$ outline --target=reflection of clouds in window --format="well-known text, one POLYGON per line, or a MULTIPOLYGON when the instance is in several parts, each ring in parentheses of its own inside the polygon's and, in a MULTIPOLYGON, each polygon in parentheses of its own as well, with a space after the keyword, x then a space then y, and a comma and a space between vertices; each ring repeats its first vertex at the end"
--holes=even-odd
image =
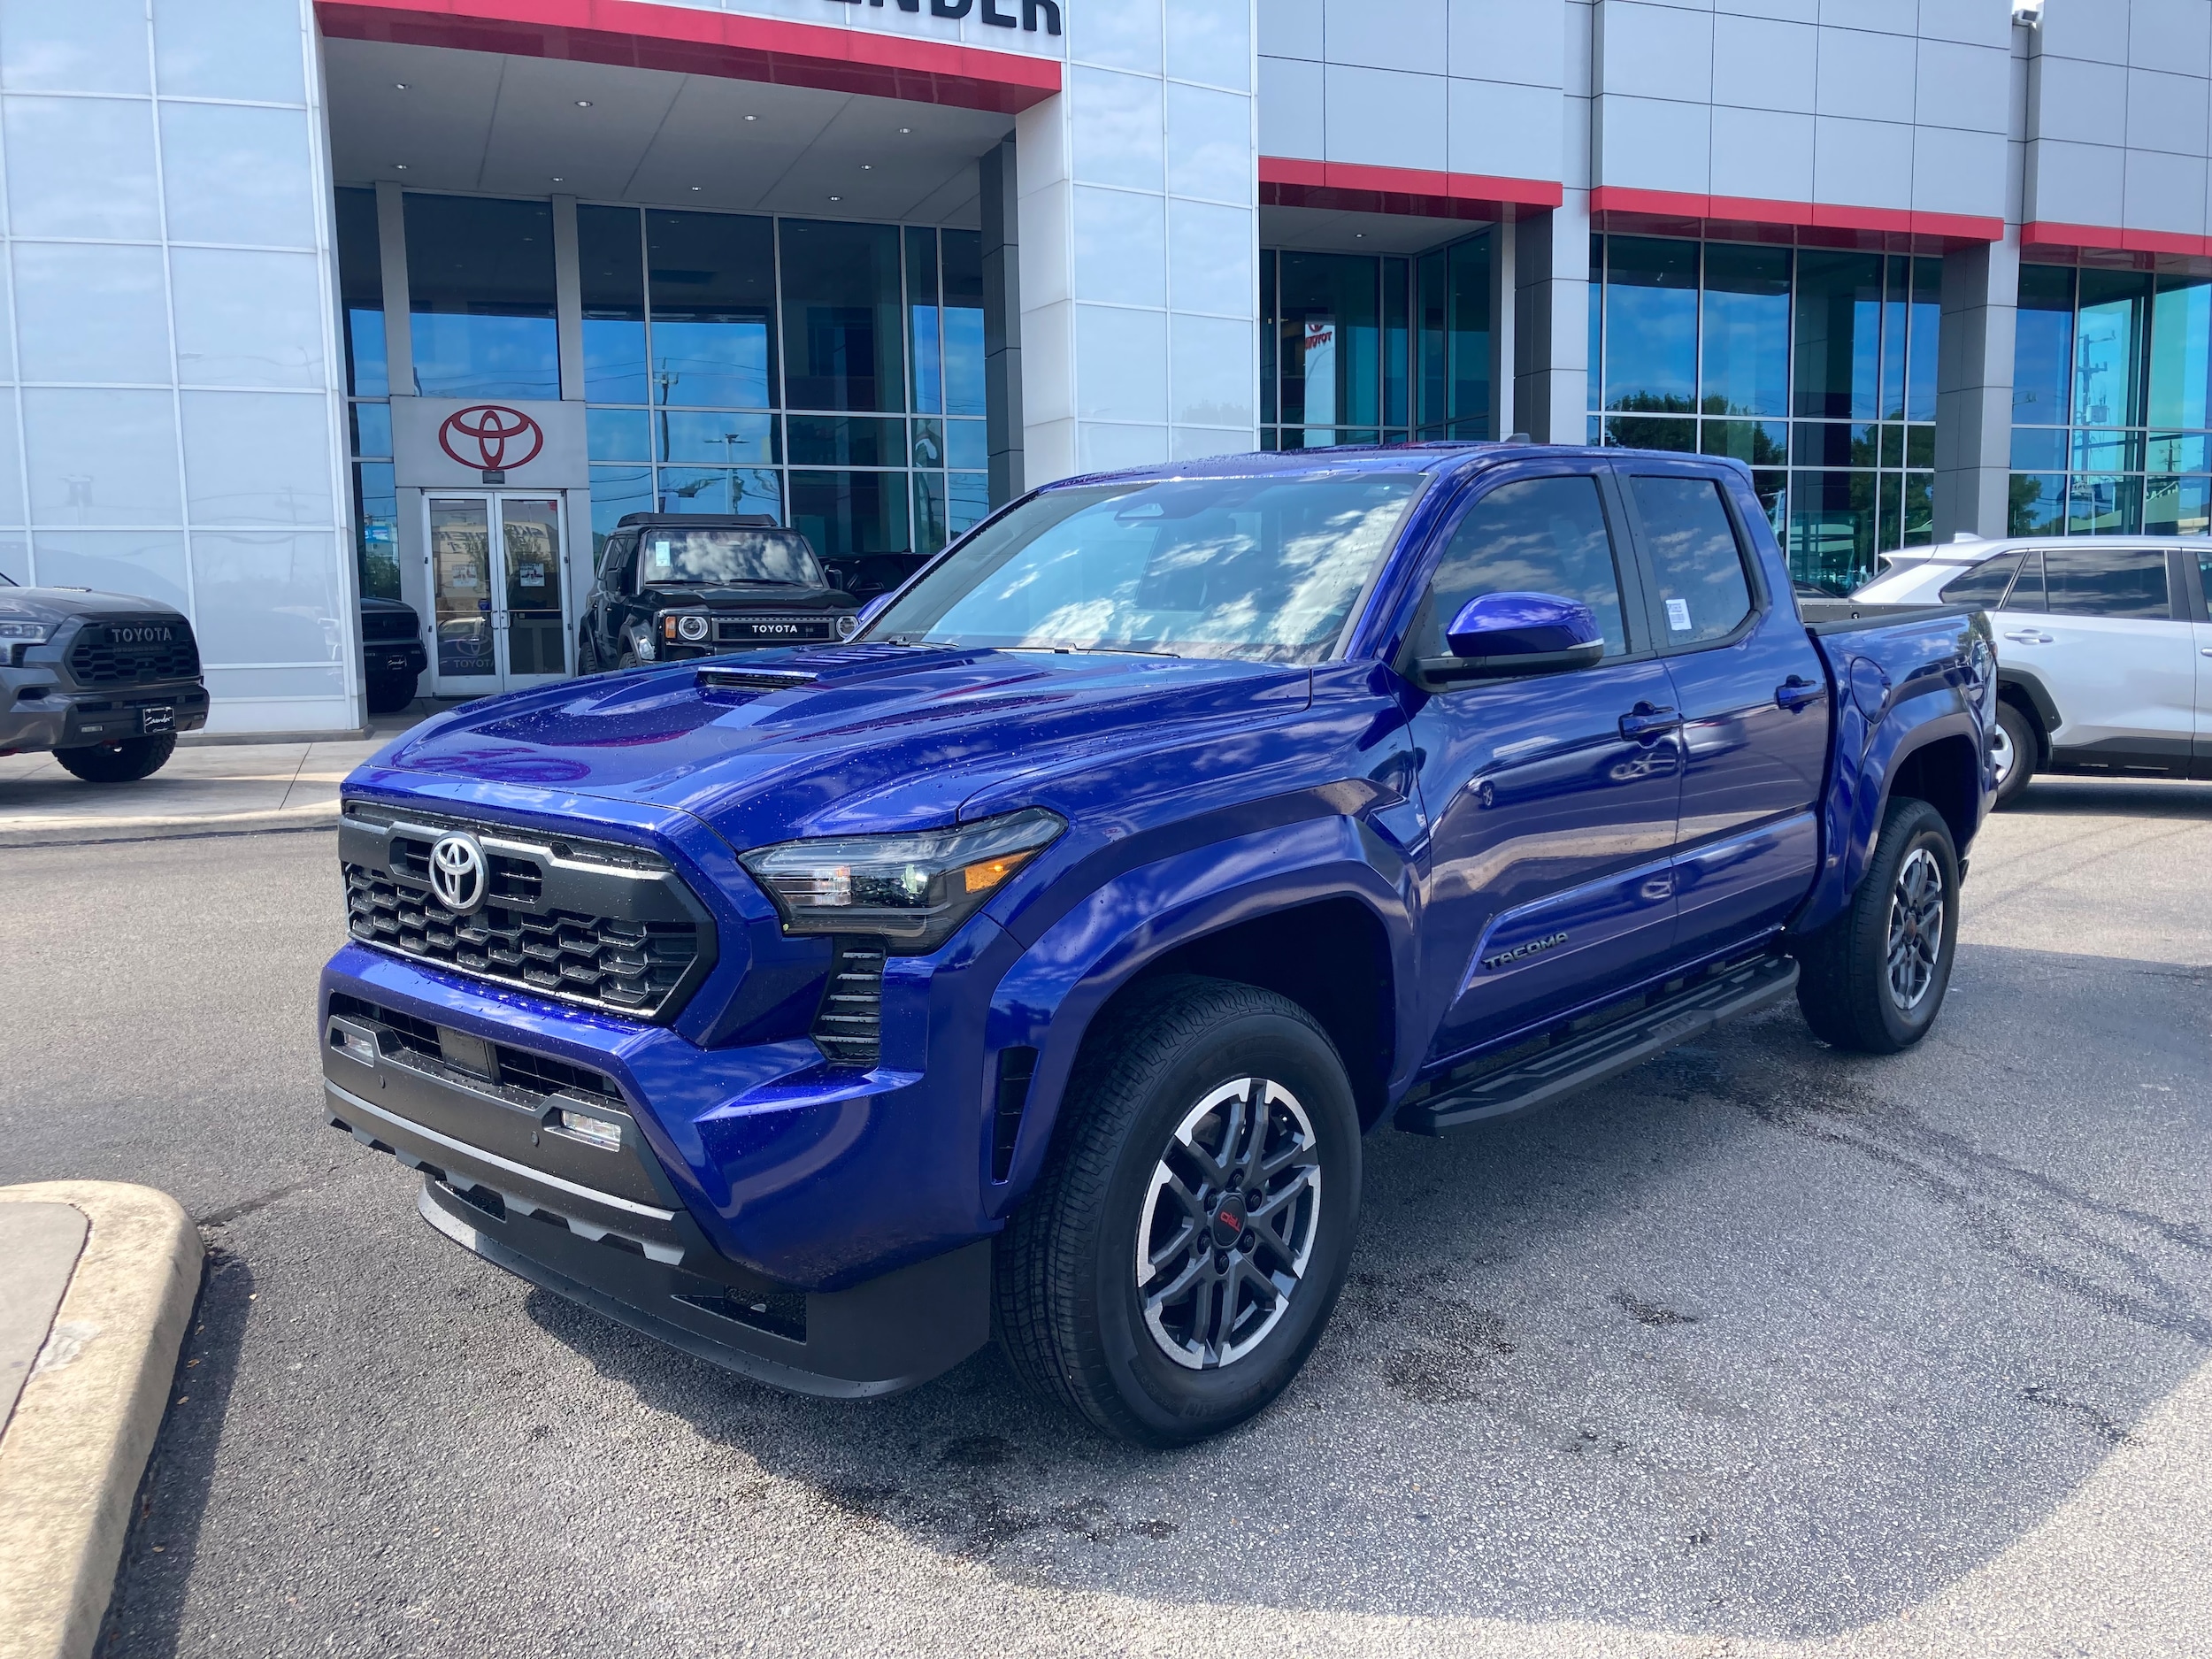
POLYGON ((921 585, 884 619, 885 634, 973 644, 1102 646, 1269 660, 1317 661, 1325 655, 1418 487, 1418 478, 1400 475, 1312 479, 1183 480, 1141 488, 1110 487, 1041 498, 921 585))

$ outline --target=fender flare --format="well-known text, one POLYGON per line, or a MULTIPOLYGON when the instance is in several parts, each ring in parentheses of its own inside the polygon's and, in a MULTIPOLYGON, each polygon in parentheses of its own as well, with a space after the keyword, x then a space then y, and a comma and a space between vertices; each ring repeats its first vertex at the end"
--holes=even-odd
POLYGON ((2000 698, 2008 691, 2016 691, 2029 703, 2040 726, 2039 739, 2042 750, 2038 764, 2047 764, 2052 745, 2052 735, 2063 723, 2063 718, 2043 679, 2032 670, 2003 664, 2001 661, 1998 671, 2000 698))
POLYGON ((995 1091, 999 1055, 1008 1048, 1032 1048, 1038 1056, 1007 1180, 987 1190, 987 1202, 1002 1216, 1020 1201, 1043 1168, 1073 1064, 1096 1016, 1116 993, 1167 953, 1238 924, 1306 904, 1347 898, 1363 906, 1383 927, 1395 985, 1394 1072, 1420 1048, 1410 1029, 1409 994, 1417 982, 1412 921, 1402 887, 1371 863, 1360 824, 1341 817, 1318 818, 1217 842, 1133 868, 1105 882, 1054 922, 1000 979, 987 1015, 983 1059, 986 1099, 995 1091))

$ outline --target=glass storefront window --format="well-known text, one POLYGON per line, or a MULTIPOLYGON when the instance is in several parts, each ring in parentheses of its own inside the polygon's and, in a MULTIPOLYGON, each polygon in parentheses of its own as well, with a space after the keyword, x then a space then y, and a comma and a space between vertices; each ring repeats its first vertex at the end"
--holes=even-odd
POLYGON ((1863 420, 1878 418, 1884 262, 1878 256, 1806 250, 1798 252, 1794 351, 1795 413, 1800 416, 1863 420))
POLYGON ((792 510, 788 523, 806 535, 818 554, 829 557, 908 550, 912 545, 903 473, 858 472, 828 472, 794 470, 789 475, 792 510))
POLYGON ((354 506, 362 593, 366 596, 396 599, 402 597, 397 539, 397 508, 393 465, 388 461, 357 463, 354 467, 354 506))
POLYGON ((2212 280, 2189 275, 2030 263, 2021 268, 2016 340, 2016 382, 2008 530, 2016 534, 2205 534, 2207 499, 2212 499, 2212 280))
POLYGON ((902 283, 899 234, 891 227, 788 220, 780 225, 786 407, 800 410, 903 412, 907 403, 903 335, 899 319, 902 283))
POLYGON ((2148 342, 2147 323, 2152 280, 2147 273, 2085 270, 2081 274, 2076 337, 2073 419, 2078 425, 2102 426, 2136 426, 2143 423, 2143 365, 2148 342))
POLYGON ((1344 429, 1378 429, 1380 425, 1380 263, 1360 256, 1286 252, 1279 256, 1279 289, 1280 402, 1284 426, 1306 429, 1299 440, 1286 440, 1286 448, 1324 447, 1350 441, 1344 429))
POLYGON ((2151 425, 2193 429, 2212 426, 2212 399, 2208 399, 2208 386, 2212 383, 2212 279, 2169 276, 2159 279, 2152 320, 2148 419, 2151 425))
POLYGON ((404 199, 411 327, 417 387, 422 396, 553 400, 561 396, 550 203, 410 194, 404 199))
POLYGON ((943 307, 942 311, 945 412, 951 416, 982 417, 987 414, 982 258, 980 233, 949 229, 941 233, 943 307))
POLYGON ((1708 416, 1786 417, 1791 276, 1788 249, 1712 244, 1707 248, 1704 287, 1701 410, 1708 416))
POLYGON ((774 406, 775 226, 772 219, 742 216, 655 211, 645 214, 650 321, 652 401, 661 405, 700 409, 767 409, 774 406))
POLYGON ((1938 259, 1775 246, 1599 234, 1592 240, 1592 442, 1727 456, 1755 467, 1755 487, 1798 575, 1849 588, 1872 573, 1876 554, 1933 539, 1934 414, 1941 268, 1938 259))
MULTIPOLYGON (((1610 235, 1605 239, 1603 409, 1640 414, 1690 415, 1697 410, 1699 257, 1698 242, 1610 235)), ((1608 423, 1609 442, 1645 447, 1685 448, 1677 433, 1693 428, 1693 423, 1671 423, 1663 428, 1640 422, 1608 423), (1663 444, 1647 443, 1647 435, 1667 438, 1663 444)))
POLYGON ((341 302, 344 319, 349 392, 355 397, 384 397, 389 393, 380 240, 374 191, 362 188, 340 188, 334 192, 341 302))
POLYGON ((1491 436, 1491 242, 1486 231, 1419 258, 1267 250, 1262 255, 1262 449, 1266 450, 1403 442, 1412 437, 1477 441, 1491 436))
POLYGON ((943 409, 943 369, 937 231, 913 227, 905 233, 907 300, 912 356, 913 409, 922 414, 941 414, 943 409))
POLYGON ((577 216, 586 399, 593 403, 642 404, 649 402, 645 283, 641 217, 635 209, 579 206, 577 216))

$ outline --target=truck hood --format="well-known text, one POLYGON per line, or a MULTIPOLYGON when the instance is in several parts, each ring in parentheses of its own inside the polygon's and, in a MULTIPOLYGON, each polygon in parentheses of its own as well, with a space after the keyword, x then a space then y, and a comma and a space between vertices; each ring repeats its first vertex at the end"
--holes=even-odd
POLYGON ((861 645, 772 650, 586 680, 472 704, 410 733, 373 764, 466 784, 472 798, 493 803, 512 785, 518 803, 545 812, 559 795, 600 796, 689 813, 705 821, 738 851, 799 837, 930 827, 956 822, 979 792, 994 789, 992 810, 1025 803, 1002 787, 1036 779, 1036 803, 1051 804, 1049 773, 1082 770, 1086 756, 1127 757, 1133 748, 1188 738, 1194 725, 1233 728, 1305 708, 1311 699, 1311 670, 1303 666, 1121 655, 946 649, 861 645))
POLYGON ((127 616, 136 618, 153 612, 184 621, 183 615, 166 603, 145 598, 68 588, 0 586, 0 614, 54 625, 80 617, 127 616))

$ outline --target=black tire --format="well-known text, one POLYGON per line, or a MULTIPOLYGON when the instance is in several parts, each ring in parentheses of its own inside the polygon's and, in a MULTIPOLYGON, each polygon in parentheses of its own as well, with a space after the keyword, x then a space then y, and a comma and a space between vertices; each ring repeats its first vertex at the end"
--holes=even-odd
POLYGON ((1900 799, 1890 803, 1872 860, 1847 911, 1793 947, 1801 966, 1797 1000, 1814 1033, 1838 1048, 1871 1054, 1895 1054, 1916 1043, 1932 1029, 1947 991, 1959 926, 1959 864, 1948 826, 1934 807, 1919 800, 1900 799))
POLYGON ((635 652, 626 642, 619 653, 615 667, 617 672, 625 672, 634 669, 641 665, 640 660, 635 652))
POLYGON ((2040 734, 2033 718, 2016 704, 2006 700, 1998 704, 1997 723, 2001 741, 1997 749, 2001 770, 1994 805, 2000 809, 2013 803, 2035 775, 2040 755, 2040 734))
POLYGON ((1047 1170, 1001 1240, 995 1270, 998 1336, 1018 1374, 1033 1393, 1062 1403, 1115 1439, 1155 1448, 1187 1444, 1225 1431, 1267 1408, 1292 1380, 1320 1338, 1348 1273, 1360 1200, 1361 1141, 1357 1111, 1340 1058, 1313 1018, 1286 999, 1246 984, 1178 976, 1144 986, 1121 1002, 1087 1041, 1062 1109, 1047 1170), (1199 1155, 1239 1148, 1233 1109, 1265 1095, 1268 1126, 1221 1194, 1200 1174, 1199 1155), (1166 1247, 1164 1289, 1188 1283, 1188 1296, 1158 1295, 1150 1318, 1135 1266, 1140 1227, 1166 1247), (1243 1182, 1256 1179, 1265 1195, 1248 1223, 1243 1182), (1173 1167, 1187 1202, 1155 1179, 1155 1170, 1173 1167), (1248 1160, 1272 1148, 1275 1172, 1259 1177, 1248 1160), (1199 1110, 1240 1082, 1243 1094, 1199 1110))
POLYGON ((65 769, 83 780, 104 783, 135 781, 148 777, 165 764, 174 751, 177 739, 173 733, 162 733, 54 751, 54 758, 65 769))
POLYGON ((580 641, 578 654, 578 673, 580 678, 594 675, 603 672, 603 666, 600 658, 595 640, 588 633, 580 641))
POLYGON ((379 674, 370 676, 366 682, 366 701, 368 711, 373 714, 388 714, 404 710, 415 701, 419 676, 413 674, 379 674))

